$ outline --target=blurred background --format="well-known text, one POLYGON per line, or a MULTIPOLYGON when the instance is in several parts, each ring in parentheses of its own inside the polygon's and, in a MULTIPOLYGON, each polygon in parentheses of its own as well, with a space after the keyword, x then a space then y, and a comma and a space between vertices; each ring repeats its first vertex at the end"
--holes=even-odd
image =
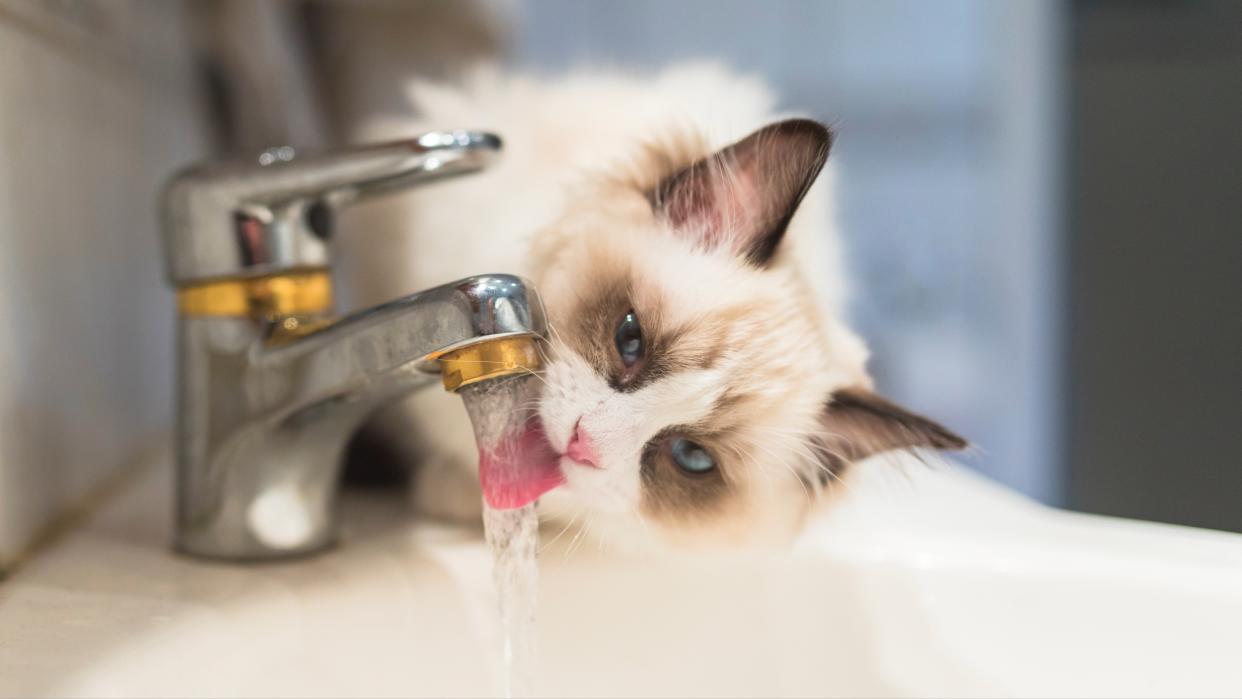
POLYGON ((653 70, 677 60, 711 58, 768 79, 787 108, 828 121, 838 129, 839 209, 853 279, 852 315, 874 350, 873 368, 883 392, 946 422, 980 445, 967 465, 1040 501, 1087 511, 1242 531, 1242 311, 1242 3, 1222 1, 1115 2, 798 0, 285 1, 0 0, 0 568, 101 489, 169 431, 172 415, 173 294, 164 281, 155 208, 159 186, 178 167, 200 159, 245 155, 279 144, 315 149, 345 143, 364 118, 406 111, 402 85, 412 76, 450 79, 466 65, 489 59, 545 75, 584 65, 653 70))

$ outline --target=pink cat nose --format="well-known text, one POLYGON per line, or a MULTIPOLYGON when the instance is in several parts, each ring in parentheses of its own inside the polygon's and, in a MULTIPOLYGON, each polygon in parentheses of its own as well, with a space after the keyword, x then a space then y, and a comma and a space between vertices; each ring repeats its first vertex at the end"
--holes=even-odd
POLYGON ((583 428, 580 419, 576 426, 564 454, 574 461, 584 465, 599 468, 599 459, 592 442, 589 436, 583 428))

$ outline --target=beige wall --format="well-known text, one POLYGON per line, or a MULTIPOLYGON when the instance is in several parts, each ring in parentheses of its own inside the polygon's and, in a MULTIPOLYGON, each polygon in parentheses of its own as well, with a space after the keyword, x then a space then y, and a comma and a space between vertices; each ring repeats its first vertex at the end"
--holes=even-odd
POLYGON ((172 297, 163 284, 155 215, 155 196, 162 179, 176 166, 197 157, 204 149, 182 3, 104 0, 70 3, 0 0, 0 572, 57 513, 77 502, 171 423, 172 297))

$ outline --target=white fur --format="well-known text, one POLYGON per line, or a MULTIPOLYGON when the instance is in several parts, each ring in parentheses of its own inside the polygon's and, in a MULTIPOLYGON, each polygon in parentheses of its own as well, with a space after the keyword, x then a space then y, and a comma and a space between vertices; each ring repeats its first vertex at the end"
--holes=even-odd
MULTIPOLYGON (((722 147, 777 119, 769 90, 760 82, 709 63, 675 67, 648 78, 588 72, 548 81, 481 70, 461 89, 417 83, 409 89, 416 117, 377 121, 363 129, 356 140, 376 141, 409 136, 432 129, 472 128, 494 131, 503 137, 506 148, 501 162, 484 173, 423 188, 354 210, 344 223, 342 283, 352 306, 362 307, 473 274, 496 272, 529 274, 531 236, 560 216, 584 172, 603 171, 632 157, 635 148, 672 128, 691 126, 707 136, 712 148, 722 147)), ((726 379, 719 372, 743 370, 724 362, 719 369, 676 373, 630 394, 613 391, 586 363, 552 340, 557 360, 547 368, 548 391, 539 410, 553 446, 563 451, 580 416, 603 461, 599 470, 564 462, 569 494, 550 493, 550 509, 606 511, 622 519, 635 511, 639 492, 638 455, 646 441, 669 424, 690 424, 707 413, 726 379)), ((864 345, 841 323, 843 280, 828 196, 834 169, 831 160, 793 221, 782 247, 817 296, 821 328, 831 355, 815 380, 820 402, 833 387, 866 383, 864 345)), ((408 401, 392 423, 414 432, 431 474, 461 473, 455 487, 470 487, 476 459, 470 427, 459 400, 430 390, 408 401)), ((711 254, 688 255, 684 250, 651 256, 650 274, 688 317, 720 303, 719 293, 744 296, 753 291, 742 271, 732 270, 733 261, 711 254)), ((424 482, 420 503, 433 511, 446 499, 424 482)), ((547 299, 564 292, 552 279, 541 291, 547 299)), ((799 444, 792 438, 778 460, 794 458, 799 444)), ((657 245, 685 245, 671 239, 657 245)))

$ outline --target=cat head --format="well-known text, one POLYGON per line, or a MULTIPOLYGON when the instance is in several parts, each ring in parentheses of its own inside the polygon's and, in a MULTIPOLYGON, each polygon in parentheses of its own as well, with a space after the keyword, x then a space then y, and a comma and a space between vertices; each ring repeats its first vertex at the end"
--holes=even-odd
POLYGON ((917 447, 959 449, 966 443, 948 430, 875 395, 869 389, 856 339, 819 306, 789 257, 797 252, 784 242, 790 221, 823 167, 833 139, 830 130, 811 120, 790 120, 770 125, 713 154, 693 140, 647 152, 632 176, 604 178, 582 192, 554 224, 536 236, 534 276, 547 304, 552 331, 539 415, 552 446, 559 452, 569 497, 588 510, 631 514, 674 536, 708 534, 731 541, 779 536, 795 531, 812 504, 851 463, 882 451, 917 447))

